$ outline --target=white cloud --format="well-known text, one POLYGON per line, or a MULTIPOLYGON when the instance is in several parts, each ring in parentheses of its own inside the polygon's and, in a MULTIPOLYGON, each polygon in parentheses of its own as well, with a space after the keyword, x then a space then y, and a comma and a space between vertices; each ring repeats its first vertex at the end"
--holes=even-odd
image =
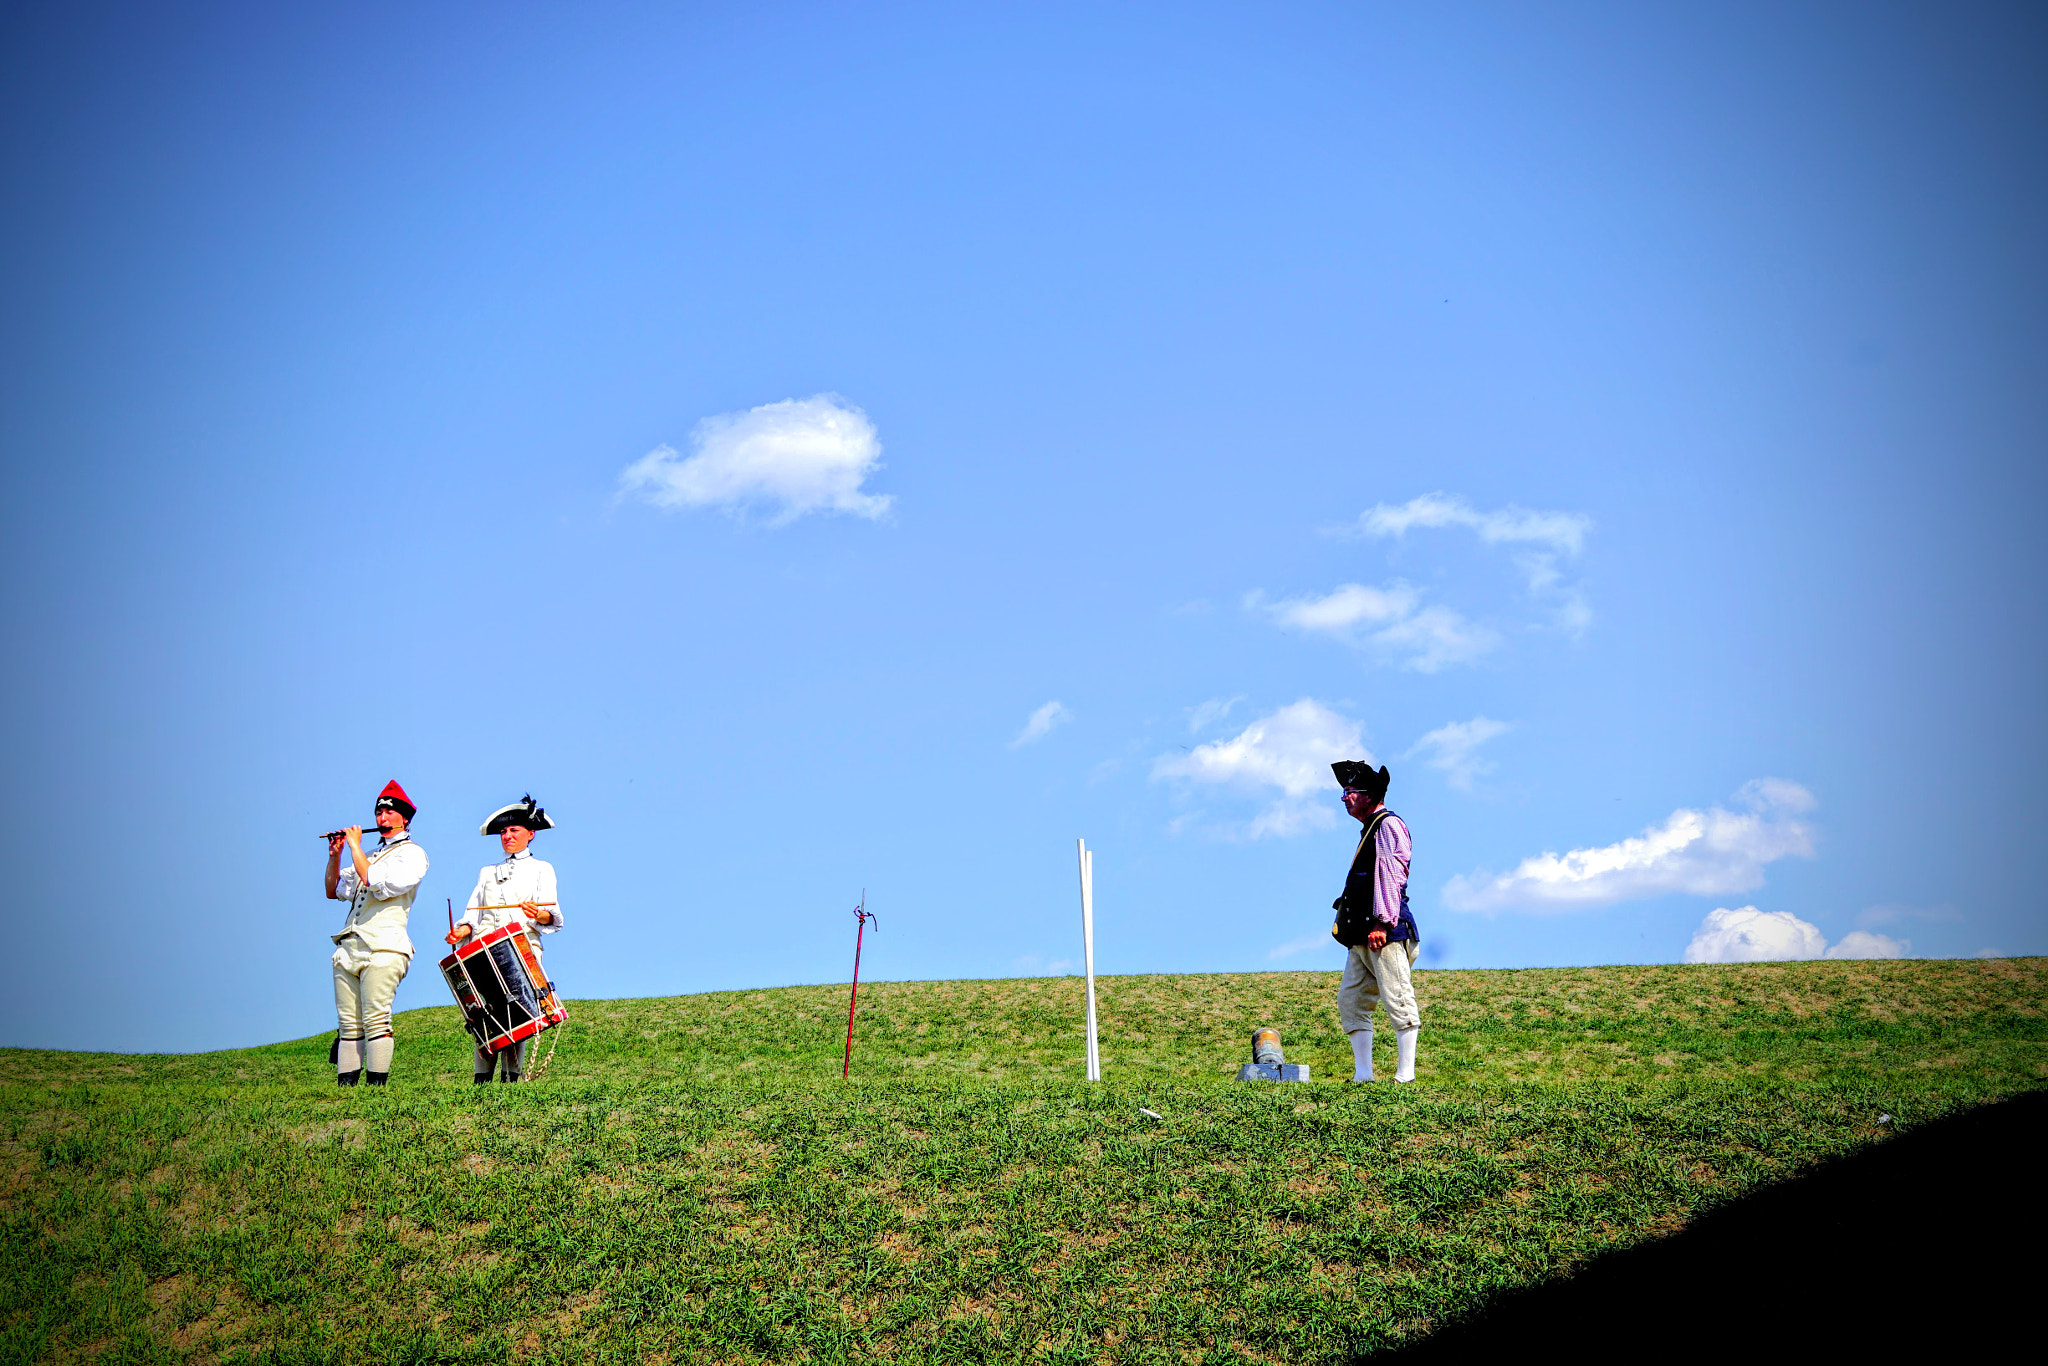
POLYGON ((1426 765, 1445 773, 1447 782, 1459 791, 1470 791, 1475 778, 1491 772, 1494 764, 1478 756, 1479 746, 1513 729, 1510 724, 1480 716, 1465 722, 1454 722, 1427 733, 1402 757, 1421 756, 1426 765))
POLYGON ((1685 963, 1723 963, 1826 959, 1840 960, 1904 958, 1910 951, 1910 942, 1859 930, 1850 932, 1830 948, 1820 928, 1787 912, 1764 912, 1752 905, 1733 909, 1719 908, 1707 913, 1682 956, 1685 963))
POLYGON ((1378 504, 1364 512, 1344 533, 1364 538, 1403 538, 1410 529, 1464 528, 1473 531, 1485 543, 1534 547, 1514 556, 1532 598, 1549 604, 1556 626, 1572 637, 1582 637, 1591 624, 1592 613, 1581 585, 1565 585, 1557 558, 1578 556, 1594 524, 1592 518, 1584 513, 1532 510, 1513 505, 1491 511, 1476 510, 1460 497, 1440 492, 1425 494, 1400 505, 1378 504))
POLYGON ((1031 713, 1022 731, 1009 743, 1009 747, 1014 749, 1041 739, 1056 727, 1072 718, 1072 713, 1059 700, 1050 700, 1031 713))
POLYGON ((1559 554, 1576 555, 1594 524, 1589 516, 1579 513, 1529 510, 1513 505, 1491 512, 1476 511, 1462 498, 1439 492, 1423 495, 1403 505, 1377 504, 1360 515, 1353 534, 1365 537, 1403 537, 1410 528, 1464 527, 1473 530, 1487 543, 1517 543, 1546 545, 1559 554))
POLYGON ((1382 589, 1355 584, 1344 584, 1324 598, 1292 599, 1273 604, 1267 610, 1283 625, 1301 630, 1321 632, 1349 640, 1359 626, 1379 626, 1397 622, 1409 616, 1418 607, 1419 593, 1404 582, 1398 581, 1382 589))
POLYGON ((1963 917, 1954 906, 1945 904, 1931 907, 1919 907, 1898 903, 1884 903, 1867 908, 1857 918, 1858 927, 1867 929, 1911 922, 1946 923, 1960 922, 1963 917))
POLYGON ((1188 710, 1188 729, 1191 734, 1198 733, 1226 719, 1235 706, 1244 699, 1243 694, 1226 699, 1212 698, 1188 710))
POLYGON ((1489 911, 1513 907, 1543 910, 1570 909, 1679 892, 1708 896, 1750 890, 1764 883, 1764 865, 1790 855, 1812 855, 1813 831, 1794 816, 1813 807, 1813 797, 1800 785, 1777 779, 1759 779, 1746 785, 1736 796, 1744 811, 1679 809, 1665 821, 1617 844, 1532 856, 1504 875, 1472 874, 1453 877, 1444 889, 1444 903, 1454 909, 1489 911))
POLYGON ((1684 963, 1726 963, 1818 959, 1826 950, 1826 938, 1817 927, 1787 912, 1762 912, 1752 905, 1733 909, 1720 908, 1708 912, 1684 953, 1684 963))
POLYGON ((1252 791, 1278 790, 1278 797, 1244 829, 1249 836, 1290 835, 1311 828, 1327 828, 1335 823, 1336 803, 1316 800, 1335 795, 1336 785, 1328 765, 1344 758, 1373 761, 1363 742, 1361 725, 1307 697, 1252 722, 1237 736, 1200 745, 1183 754, 1160 756, 1154 763, 1153 776, 1252 791))
POLYGON ((1401 658, 1407 668, 1431 674, 1451 665, 1473 662, 1499 645, 1499 635, 1446 607, 1422 604, 1420 591, 1399 580, 1381 588, 1345 583, 1324 597, 1290 599, 1268 604, 1258 594, 1249 595, 1246 605, 1263 610, 1284 627, 1329 635, 1348 644, 1401 658))
POLYGON ((1274 947, 1268 953, 1269 960, 1279 960, 1305 952, 1326 949, 1343 950, 1326 930, 1322 930, 1274 947))
POLYGON ((881 447, 873 424, 862 410, 829 393, 708 417, 698 423, 690 439, 695 452, 685 459, 665 444, 624 469, 618 482, 621 496, 634 495, 662 509, 717 507, 734 513, 756 505, 774 510, 769 524, 779 526, 812 512, 844 513, 874 519, 889 512, 891 498, 862 492, 862 484, 880 465, 881 447))
POLYGON ((1856 930, 1850 932, 1834 945, 1827 949, 1823 957, 1830 959, 1895 959, 1907 957, 1911 948, 1911 942, 1863 930, 1856 930))

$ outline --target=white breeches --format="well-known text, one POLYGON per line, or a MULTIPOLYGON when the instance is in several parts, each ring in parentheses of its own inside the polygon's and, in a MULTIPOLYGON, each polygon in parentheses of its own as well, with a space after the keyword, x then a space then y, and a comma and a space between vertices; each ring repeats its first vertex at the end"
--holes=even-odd
POLYGON ((1397 1031, 1419 1028, 1419 1010, 1412 984, 1411 968, 1420 946, 1415 940, 1389 944, 1376 954, 1363 945, 1351 948, 1336 996, 1341 1029, 1348 1034, 1371 1028, 1374 1008, 1383 1005, 1389 1019, 1397 1031))
POLYGON ((376 1039, 392 1033, 391 1012, 396 991, 409 966, 410 956, 392 951, 371 951, 361 946, 359 940, 350 939, 337 949, 333 958, 334 984, 340 1039, 376 1039))

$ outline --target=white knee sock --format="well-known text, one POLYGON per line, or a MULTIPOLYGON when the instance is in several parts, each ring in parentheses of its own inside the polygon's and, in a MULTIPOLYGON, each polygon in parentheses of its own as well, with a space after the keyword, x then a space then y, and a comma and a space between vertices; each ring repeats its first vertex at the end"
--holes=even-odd
POLYGON ((1370 1020, 1362 1030, 1352 1032, 1349 1036, 1354 1055, 1355 1070, 1353 1081, 1370 1081, 1374 1079, 1372 1050, 1374 1037, 1372 1024, 1370 1020))
POLYGON ((367 1071, 388 1074, 390 1070, 393 1053, 394 1039, 390 1034, 366 1041, 363 1047, 364 1065, 367 1071))
POLYGON ((360 1039, 340 1038, 336 1051, 336 1069, 338 1074, 345 1074, 361 1070, 363 1066, 362 1057, 362 1043, 360 1039))
POLYGON ((1397 1082, 1412 1082, 1415 1078, 1416 1045, 1419 1027, 1412 1027, 1407 1029, 1397 1030, 1397 1070, 1395 1076, 1397 1082))

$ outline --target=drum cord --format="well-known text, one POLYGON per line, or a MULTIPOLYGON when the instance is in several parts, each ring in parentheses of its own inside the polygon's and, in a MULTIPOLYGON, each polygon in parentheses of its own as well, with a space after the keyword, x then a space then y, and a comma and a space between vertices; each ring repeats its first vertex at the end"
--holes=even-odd
POLYGON ((559 1044, 561 1035, 566 1029, 568 1021, 565 1020, 551 1031, 553 1035, 547 1056, 526 1072, 522 1079, 522 1083, 531 1083, 539 1081, 545 1074, 559 1044))

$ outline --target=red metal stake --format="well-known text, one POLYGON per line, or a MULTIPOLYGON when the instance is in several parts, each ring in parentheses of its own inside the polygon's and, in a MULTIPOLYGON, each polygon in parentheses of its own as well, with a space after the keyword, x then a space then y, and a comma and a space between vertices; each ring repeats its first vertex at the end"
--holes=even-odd
POLYGON ((850 1062, 853 1042, 855 1010, 857 1002, 858 976, 862 942, 866 923, 877 918, 865 910, 865 893, 863 889, 861 904, 854 909, 858 920, 852 987, 849 1004, 849 1019, 842 1075, 843 1081, 850 1075, 850 1062))

